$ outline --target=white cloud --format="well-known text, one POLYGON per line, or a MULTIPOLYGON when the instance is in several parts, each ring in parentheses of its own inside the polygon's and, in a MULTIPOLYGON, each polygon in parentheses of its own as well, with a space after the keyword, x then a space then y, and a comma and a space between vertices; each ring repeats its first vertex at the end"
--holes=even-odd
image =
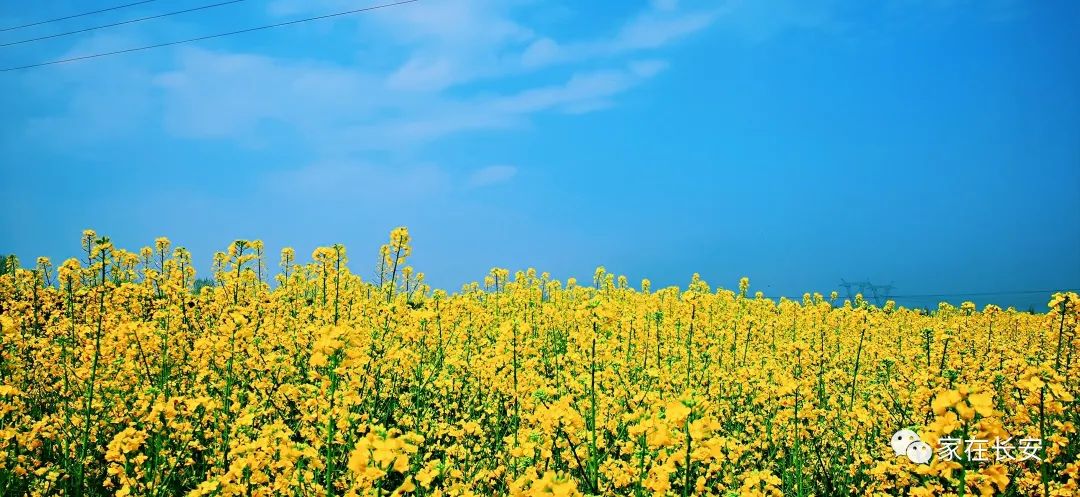
MULTIPOLYGON (((292 187, 316 188, 318 177, 381 178, 381 169, 366 165, 370 151, 397 153, 387 162, 414 161, 432 141, 463 133, 524 127, 539 113, 586 114, 617 106, 620 96, 659 74, 666 66, 657 50, 708 27, 716 15, 709 12, 686 12, 674 1, 655 1, 601 35, 566 43, 537 31, 517 19, 536 3, 532 0, 429 0, 336 20, 357 25, 356 36, 378 41, 381 58, 351 57, 323 60, 215 50, 189 46, 165 50, 167 69, 161 70, 162 59, 116 59, 119 65, 133 68, 122 73, 126 81, 98 78, 104 86, 71 83, 55 89, 34 84, 35 91, 67 94, 66 111, 28 123, 27 129, 46 137, 49 129, 81 122, 120 122, 102 116, 111 107, 123 112, 125 127, 95 126, 114 140, 143 128, 161 126, 169 135, 186 139, 227 141, 247 147, 263 147, 285 138, 294 147, 306 147, 319 165, 303 169, 303 177, 289 177, 292 187)), ((269 6, 270 15, 290 18, 356 8, 350 0, 276 0, 269 6)), ((76 46, 71 53, 92 52, 96 44, 107 48, 145 44, 134 40, 88 38, 88 44, 76 46)), ((59 74, 69 69, 62 65, 48 74, 59 74)), ((422 175, 435 177, 446 172, 426 171, 422 175)))
POLYGON ((654 59, 652 60, 644 60, 632 62, 629 67, 632 72, 639 77, 646 78, 652 77, 667 68, 667 63, 663 61, 654 59))
POLYGON ((719 10, 687 13, 649 12, 641 15, 623 27, 616 38, 608 44, 607 49, 612 52, 619 53, 636 50, 657 48, 666 44, 704 29, 714 22, 719 14, 719 10))
POLYGON ((419 56, 414 56, 404 65, 391 74, 388 79, 389 86, 394 89, 428 91, 441 89, 464 77, 453 60, 447 58, 419 56))
POLYGON ((550 64, 559 60, 562 54, 559 44, 550 38, 541 38, 532 42, 521 55, 521 62, 525 68, 534 68, 550 64))
POLYGON ((832 0, 807 1, 803 0, 739 0, 728 4, 717 27, 743 40, 758 43, 763 42, 789 30, 815 30, 834 31, 840 28, 836 16, 836 2, 832 0))
POLYGON ((319 198, 323 200, 345 200, 367 204, 377 204, 387 200, 402 202, 414 201, 450 190, 450 177, 442 168, 432 165, 400 166, 377 165, 346 160, 321 162, 298 169, 271 172, 264 176, 262 188, 274 195, 298 196, 304 198, 319 198))
POLYGON ((474 171, 469 177, 467 185, 474 188, 488 186, 508 181, 514 177, 517 173, 517 168, 509 165, 493 165, 474 171))
MULTIPOLYGON (((381 10, 350 18, 358 27, 358 31, 366 34, 381 45, 394 45, 406 54, 386 79, 392 89, 411 91, 434 91, 504 74, 511 54, 515 54, 536 37, 532 30, 512 19, 511 12, 520 2, 501 0, 425 0, 421 2, 381 10)), ((355 4, 342 0, 278 0, 270 6, 271 13, 289 15, 301 13, 323 13, 354 8, 355 4)))
MULTIPOLYGON (((705 29, 717 20, 719 10, 685 11, 673 0, 653 0, 610 33, 564 42, 534 30, 516 19, 523 7, 536 7, 534 0, 426 0, 421 4, 403 6, 353 18, 361 32, 379 34, 378 42, 398 44, 409 56, 388 75, 388 86, 394 89, 413 91, 436 91, 485 79, 518 75, 549 66, 589 61, 596 62, 645 50, 653 50, 705 29)), ((273 13, 323 13, 343 8, 348 5, 344 0, 278 0, 270 6, 273 13)))
MULTIPOLYGON (((46 95, 52 105, 59 104, 64 106, 64 112, 44 113, 30 117, 20 126, 27 139, 53 145, 60 135, 65 142, 77 142, 80 147, 68 147, 72 150, 87 150, 86 145, 100 145, 124 139, 141 130, 144 123, 154 115, 159 102, 147 83, 154 75, 151 71, 138 65, 125 64, 117 58, 105 58, 79 63, 71 63, 10 73, 9 82, 21 86, 17 93, 27 99, 37 95, 46 95)), ((36 59, 19 60, 18 64, 36 62, 53 58, 68 58, 140 45, 140 40, 129 35, 101 33, 81 39, 78 43, 51 57, 38 55, 36 59)))
POLYGON ((531 69, 560 64, 596 59, 606 59, 648 50, 654 50, 706 29, 717 21, 722 11, 718 9, 692 12, 677 11, 675 2, 654 2, 652 8, 645 10, 621 26, 614 35, 582 41, 562 43, 550 38, 539 38, 529 44, 521 54, 520 61, 524 68, 531 69))
POLYGON ((658 68, 640 73, 632 68, 614 70, 603 70, 574 74, 565 84, 534 88, 517 94, 495 99, 487 103, 488 107, 496 112, 510 114, 525 114, 552 109, 556 109, 586 101, 612 97, 624 91, 645 79, 658 73, 658 68))
POLYGON ((259 55, 215 52, 201 49, 185 49, 180 55, 176 69, 158 75, 154 80, 164 102, 163 117, 167 129, 179 136, 191 138, 249 138, 266 122, 281 122, 293 127, 300 134, 312 139, 334 124, 376 114, 380 109, 395 105, 378 78, 359 71, 335 65, 278 59, 259 55))
MULTIPOLYGON (((666 65, 657 59, 620 61, 621 56, 659 47, 709 25, 711 14, 680 13, 675 2, 659 2, 633 17, 608 38, 564 46, 515 21, 511 14, 519 1, 473 0, 435 0, 418 5, 407 5, 352 18, 362 29, 373 31, 408 55, 404 62, 389 70, 323 62, 286 59, 254 54, 219 52, 195 48, 179 50, 178 66, 153 78, 163 103, 165 129, 180 137, 204 139, 230 139, 258 145, 260 133, 268 125, 284 127, 325 155, 420 146, 437 139, 463 132, 514 127, 528 123, 532 114, 545 111, 578 114, 600 111, 615 105, 617 96, 659 73, 666 65), (573 59, 593 66, 554 76, 556 82, 500 93, 469 91, 469 84, 483 78, 511 78, 573 59)), ((270 8, 272 14, 292 16, 314 12, 324 13, 347 8, 346 0, 278 0, 270 8)))
POLYGON ((453 97, 435 92, 404 92, 388 87, 379 77, 346 66, 277 59, 259 55, 214 52, 201 49, 188 49, 181 55, 179 68, 159 75, 153 79, 164 103, 162 116, 167 130, 185 138, 255 141, 267 124, 287 126, 299 138, 328 155, 374 150, 388 150, 421 146, 438 139, 461 132, 512 127, 527 123, 533 114, 544 112, 586 113, 609 107, 615 97, 661 72, 666 63, 658 60, 631 61, 624 67, 571 73, 564 81, 504 94, 453 97))
POLYGON ((581 114, 600 110, 609 107, 617 96, 655 76, 665 66, 662 61, 651 60, 631 63, 625 68, 604 69, 571 74, 564 82, 534 87, 511 94, 453 99, 434 99, 422 109, 418 109, 401 118, 389 118, 337 129, 339 150, 390 150, 415 147, 453 134, 478 130, 511 128, 528 123, 532 115, 545 112, 560 112, 570 114, 581 114))
POLYGON ((668 11, 676 9, 678 5, 678 0, 651 0, 652 7, 657 10, 664 11, 668 11))

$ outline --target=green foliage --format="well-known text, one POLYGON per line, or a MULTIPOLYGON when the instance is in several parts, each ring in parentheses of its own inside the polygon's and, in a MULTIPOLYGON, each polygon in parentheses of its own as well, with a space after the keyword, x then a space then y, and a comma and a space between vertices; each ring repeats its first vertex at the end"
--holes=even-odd
POLYGON ((196 294, 200 293, 201 289, 208 286, 214 286, 215 283, 213 279, 209 278, 197 278, 194 283, 194 291, 196 294))
POLYGON ((17 258, 14 254, 5 254, 0 256, 0 275, 12 273, 20 266, 17 258))

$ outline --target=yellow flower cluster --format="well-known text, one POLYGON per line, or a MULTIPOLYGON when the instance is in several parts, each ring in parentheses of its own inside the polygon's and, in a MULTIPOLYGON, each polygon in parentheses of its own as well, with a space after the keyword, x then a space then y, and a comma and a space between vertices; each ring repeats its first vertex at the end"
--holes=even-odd
POLYGON ((399 227, 376 255, 373 282, 352 273, 344 246, 319 247, 305 264, 291 248, 281 251, 279 272, 268 268, 263 243, 239 239, 214 256, 212 275, 197 281, 190 253, 162 237, 135 253, 119 249, 93 231, 83 233, 80 256, 54 267, 48 259, 0 277, 0 495, 374 496, 797 495, 952 495, 1063 496, 1080 494, 1077 330, 1080 296, 1057 293, 1041 315, 969 303, 924 310, 811 294, 796 300, 765 298, 741 278, 733 290, 712 287, 696 274, 684 288, 631 287, 627 279, 598 267, 591 282, 555 281, 546 273, 497 268, 455 293, 431 289, 409 264, 411 236, 399 227), (1024 441, 1031 457, 997 460, 960 443, 955 458, 941 456, 949 440, 1024 441), (938 454, 927 464, 917 464, 889 446, 892 434, 910 428, 938 454))

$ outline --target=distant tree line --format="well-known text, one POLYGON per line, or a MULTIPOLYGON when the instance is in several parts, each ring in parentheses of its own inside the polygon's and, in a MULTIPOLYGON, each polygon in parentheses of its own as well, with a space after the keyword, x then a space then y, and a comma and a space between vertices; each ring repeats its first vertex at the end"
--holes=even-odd
POLYGON ((203 287, 212 287, 216 284, 212 278, 197 278, 194 283, 194 291, 196 294, 200 293, 203 287))

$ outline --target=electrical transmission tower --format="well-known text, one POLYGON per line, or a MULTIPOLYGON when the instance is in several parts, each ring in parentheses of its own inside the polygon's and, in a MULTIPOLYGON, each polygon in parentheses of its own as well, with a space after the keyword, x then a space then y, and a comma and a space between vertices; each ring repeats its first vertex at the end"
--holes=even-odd
POLYGON ((848 281, 842 278, 840 281, 839 286, 844 289, 848 300, 854 301, 857 294, 862 294, 865 298, 868 294, 873 300, 875 305, 880 307, 884 302, 888 300, 894 288, 893 282, 883 285, 877 285, 868 280, 858 281, 848 281))

